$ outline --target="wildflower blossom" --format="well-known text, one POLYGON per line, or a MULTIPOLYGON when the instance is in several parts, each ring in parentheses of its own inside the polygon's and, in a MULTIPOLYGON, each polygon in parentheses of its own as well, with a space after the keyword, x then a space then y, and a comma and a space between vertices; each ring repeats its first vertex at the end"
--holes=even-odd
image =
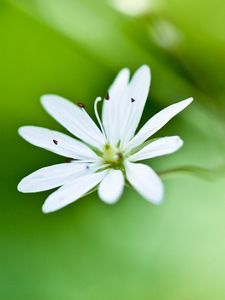
POLYGON ((43 206, 43 212, 48 213, 59 209, 75 201, 97 187, 99 196, 104 202, 111 204, 116 202, 121 196, 126 182, 133 186, 146 200, 156 204, 162 202, 164 191, 163 184, 160 178, 151 167, 138 161, 173 153, 183 145, 183 141, 177 136, 162 137, 151 141, 145 142, 172 118, 190 104, 194 99, 190 98, 169 106, 158 113, 147 121, 137 133, 137 128, 142 115, 149 90, 151 77, 149 67, 143 64, 135 73, 129 82, 129 69, 121 70, 109 89, 103 101, 102 114, 101 119, 98 112, 98 103, 102 100, 99 96, 95 101, 94 108, 99 127, 97 126, 87 113, 82 103, 76 105, 57 95, 46 95, 41 98, 41 102, 46 111, 75 137, 70 136, 50 129, 32 126, 24 126, 19 129, 19 133, 25 140, 34 145, 45 149, 65 157, 70 158, 70 162, 58 164, 41 169, 24 178, 18 185, 18 190, 25 193, 39 192, 59 187, 59 189, 52 193, 46 200, 43 206))

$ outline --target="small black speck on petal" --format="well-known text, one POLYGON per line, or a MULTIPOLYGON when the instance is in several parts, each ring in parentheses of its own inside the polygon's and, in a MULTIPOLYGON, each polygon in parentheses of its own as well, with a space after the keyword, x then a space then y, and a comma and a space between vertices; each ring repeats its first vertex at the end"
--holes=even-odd
POLYGON ((105 100, 109 100, 110 98, 109 93, 107 91, 105 98, 105 100))
POLYGON ((53 143, 56 145, 58 145, 58 141, 54 139, 53 138, 53 143))
POLYGON ((135 102, 135 99, 133 98, 131 98, 131 103, 135 102))

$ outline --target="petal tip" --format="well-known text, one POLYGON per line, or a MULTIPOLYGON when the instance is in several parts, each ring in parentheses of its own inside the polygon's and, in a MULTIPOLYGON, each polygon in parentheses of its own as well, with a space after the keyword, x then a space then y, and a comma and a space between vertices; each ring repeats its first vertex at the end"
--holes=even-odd
POLYGON ((98 189, 98 194, 100 199, 104 202, 111 205, 117 202, 120 198, 123 192, 124 186, 124 177, 121 171, 119 170, 110 170, 108 174, 106 176, 101 182, 98 189))
POLYGON ((110 197, 104 194, 99 190, 101 189, 98 189, 98 195, 102 202, 106 203, 104 204, 112 205, 116 204, 119 200, 121 198, 122 192, 115 198, 116 197, 110 197))
POLYGON ((54 211, 55 210, 50 207, 48 207, 50 206, 46 204, 46 202, 42 205, 42 209, 41 209, 44 214, 46 214, 50 213, 54 211))
POLYGON ((162 197, 151 203, 153 203, 153 204, 158 206, 161 205, 162 205, 163 201, 163 195, 162 197))
POLYGON ((164 197, 164 186, 162 183, 161 188, 161 193, 158 194, 158 196, 157 194, 155 198, 150 200, 151 203, 155 205, 161 205, 163 203, 164 197))
POLYGON ((193 102, 194 98, 192 97, 190 97, 184 100, 185 103, 186 101, 186 106, 187 106, 193 102))
POLYGON ((54 94, 44 94, 46 95, 42 95, 40 98, 41 105, 46 109, 49 107, 49 104, 50 106, 53 102, 58 101, 67 100, 62 97, 58 95, 54 94))
POLYGON ((184 143, 184 142, 178 135, 176 138, 176 141, 180 148, 181 147, 182 147, 184 143))
POLYGON ((32 193, 35 192, 31 189, 33 188, 30 188, 28 180, 27 182, 27 177, 24 178, 19 182, 17 186, 17 190, 22 193, 32 193))
POLYGON ((103 202, 108 205, 113 205, 117 203, 119 199, 114 200, 113 198, 113 200, 111 199, 102 198, 99 194, 99 197, 102 201, 103 202))
POLYGON ((22 183, 21 185, 22 181, 21 180, 17 186, 17 191, 24 193, 24 191, 22 187, 22 183))
POLYGON ((23 127, 19 127, 17 131, 20 136, 22 136, 24 129, 25 126, 21 126, 23 127))
POLYGON ((47 102, 51 101, 54 96, 57 96, 53 94, 44 94, 46 95, 43 95, 40 97, 40 101, 43 107, 44 106, 48 103, 47 102))
POLYGON ((157 205, 158 206, 162 204, 163 203, 164 195, 164 189, 163 184, 161 188, 162 188, 162 189, 160 194, 155 194, 154 196, 152 195, 151 197, 143 195, 141 195, 142 197, 150 203, 154 205, 157 205))
POLYGON ((121 73, 123 73, 129 75, 130 73, 130 69, 127 67, 125 67, 121 69, 120 72, 121 73))
POLYGON ((150 67, 146 64, 143 64, 138 70, 143 71, 141 72, 145 72, 150 76, 151 75, 151 71, 150 67))
POLYGON ((33 191, 29 191, 28 187, 27 189, 25 178, 24 178, 18 183, 17 188, 17 190, 22 193, 28 193, 33 191))
POLYGON ((18 128, 18 133, 22 138, 26 139, 27 131, 30 127, 33 127, 31 126, 22 126, 18 128))

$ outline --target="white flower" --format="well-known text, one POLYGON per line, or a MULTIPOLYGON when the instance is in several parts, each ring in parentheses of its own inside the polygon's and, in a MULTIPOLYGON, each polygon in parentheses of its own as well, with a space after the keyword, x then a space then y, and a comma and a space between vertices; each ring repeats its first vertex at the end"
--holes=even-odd
POLYGON ((113 8, 119 11, 120 12, 132 17, 136 17, 148 14, 149 13, 155 12, 159 10, 162 6, 163 4, 161 0, 109 0, 109 2, 113 8))
POLYGON ((138 162, 140 161, 172 153, 176 151, 183 145, 183 141, 177 136, 165 137, 146 142, 152 135, 165 125, 168 121, 185 108, 193 101, 192 97, 165 108, 154 116, 135 134, 141 117, 148 94, 150 85, 150 71, 148 66, 144 65, 136 71, 129 83, 129 69, 121 70, 112 84, 103 102, 102 117, 102 122, 98 113, 97 106, 101 98, 97 98, 95 102, 95 112, 100 128, 94 122, 86 112, 84 106, 80 103, 76 105, 59 96, 53 95, 46 95, 41 98, 41 102, 46 111, 71 133, 79 139, 77 139, 56 131, 34 126, 24 126, 19 129, 19 133, 24 139, 32 144, 71 159, 70 163, 63 163, 43 168, 24 178, 18 185, 18 190, 22 192, 38 192, 61 187, 48 197, 43 206, 43 212, 47 213, 55 211, 75 201, 97 187, 99 196, 106 203, 115 203, 121 196, 124 188, 125 180, 129 183, 148 201, 157 204, 162 201, 164 191, 162 182, 158 175, 148 166, 138 162))
POLYGON ((112 0, 110 1, 112 5, 112 6, 123 13, 128 14, 126 15, 136 16, 144 14, 148 12, 154 5, 156 1, 152 0, 151 1, 147 0, 112 0))

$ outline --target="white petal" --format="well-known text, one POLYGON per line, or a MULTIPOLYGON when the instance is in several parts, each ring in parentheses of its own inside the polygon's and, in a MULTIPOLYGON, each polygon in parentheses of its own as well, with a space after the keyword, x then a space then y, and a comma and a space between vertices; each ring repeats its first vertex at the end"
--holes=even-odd
POLYGON ((162 201, 164 190, 162 182, 158 175, 148 166, 143 164, 137 163, 133 163, 127 162, 126 165, 126 175, 128 180, 133 187, 147 200, 155 204, 159 204, 162 201))
POLYGON ((177 136, 172 136, 170 137, 166 137, 160 138, 152 142, 148 145, 141 149, 141 150, 134 154, 129 157, 129 161, 137 161, 165 155, 173 153, 182 147, 183 143, 183 141, 177 136))
POLYGON ((69 163, 64 163, 51 166, 42 168, 34 172, 25 178, 19 183, 18 188, 20 192, 28 193, 37 192, 48 190, 64 185, 64 184, 73 180, 82 175, 92 172, 90 164, 84 163, 80 163, 73 162, 69 163))
POLYGON ((63 186, 49 196, 46 200, 42 208, 43 213, 47 213, 52 212, 60 209, 79 199, 79 198, 83 196, 98 184, 104 177, 107 173, 107 171, 101 171, 103 172, 99 172, 92 174, 85 175, 76 179, 73 181, 63 186))
POLYGON ((128 144, 126 150, 127 152, 134 148, 138 146, 150 137, 160 129, 171 119, 180 112, 188 106, 193 100, 193 98, 189 98, 187 99, 182 101, 171 105, 168 107, 164 109, 152 117, 140 130, 136 135, 128 144))
POLYGON ((124 178, 123 173, 119 170, 110 170, 109 172, 101 182, 98 189, 98 193, 100 198, 105 202, 109 204, 112 204, 116 202, 121 196, 123 191, 124 185, 124 178))
POLYGON ((85 142, 101 150, 105 142, 105 137, 97 126, 84 109, 61 97, 56 95, 46 95, 41 97, 41 102, 46 111, 70 132, 85 142))
POLYGON ((125 147, 128 142, 133 136, 136 130, 141 118, 143 111, 148 95, 150 86, 151 76, 149 67, 146 65, 144 65, 137 70, 132 78, 128 88, 127 97, 123 107, 121 108, 122 116, 121 116, 124 121, 121 132, 121 144, 123 148, 125 147))
POLYGON ((19 129, 19 133, 25 140, 34 145, 45 149, 60 155, 71 158, 78 159, 83 159, 93 161, 97 161, 98 157, 95 152, 83 143, 69 136, 59 132, 40 127, 32 126, 24 126, 19 129))
POLYGON ((129 80, 129 76, 130 74, 129 69, 125 68, 120 71, 112 84, 109 89, 108 93, 109 99, 107 100, 105 99, 103 104, 102 115, 102 119, 103 125, 105 129, 107 137, 110 143, 115 145, 118 143, 119 137, 119 128, 120 130, 119 121, 119 114, 121 103, 121 102, 124 98, 124 93, 126 92, 129 80))

